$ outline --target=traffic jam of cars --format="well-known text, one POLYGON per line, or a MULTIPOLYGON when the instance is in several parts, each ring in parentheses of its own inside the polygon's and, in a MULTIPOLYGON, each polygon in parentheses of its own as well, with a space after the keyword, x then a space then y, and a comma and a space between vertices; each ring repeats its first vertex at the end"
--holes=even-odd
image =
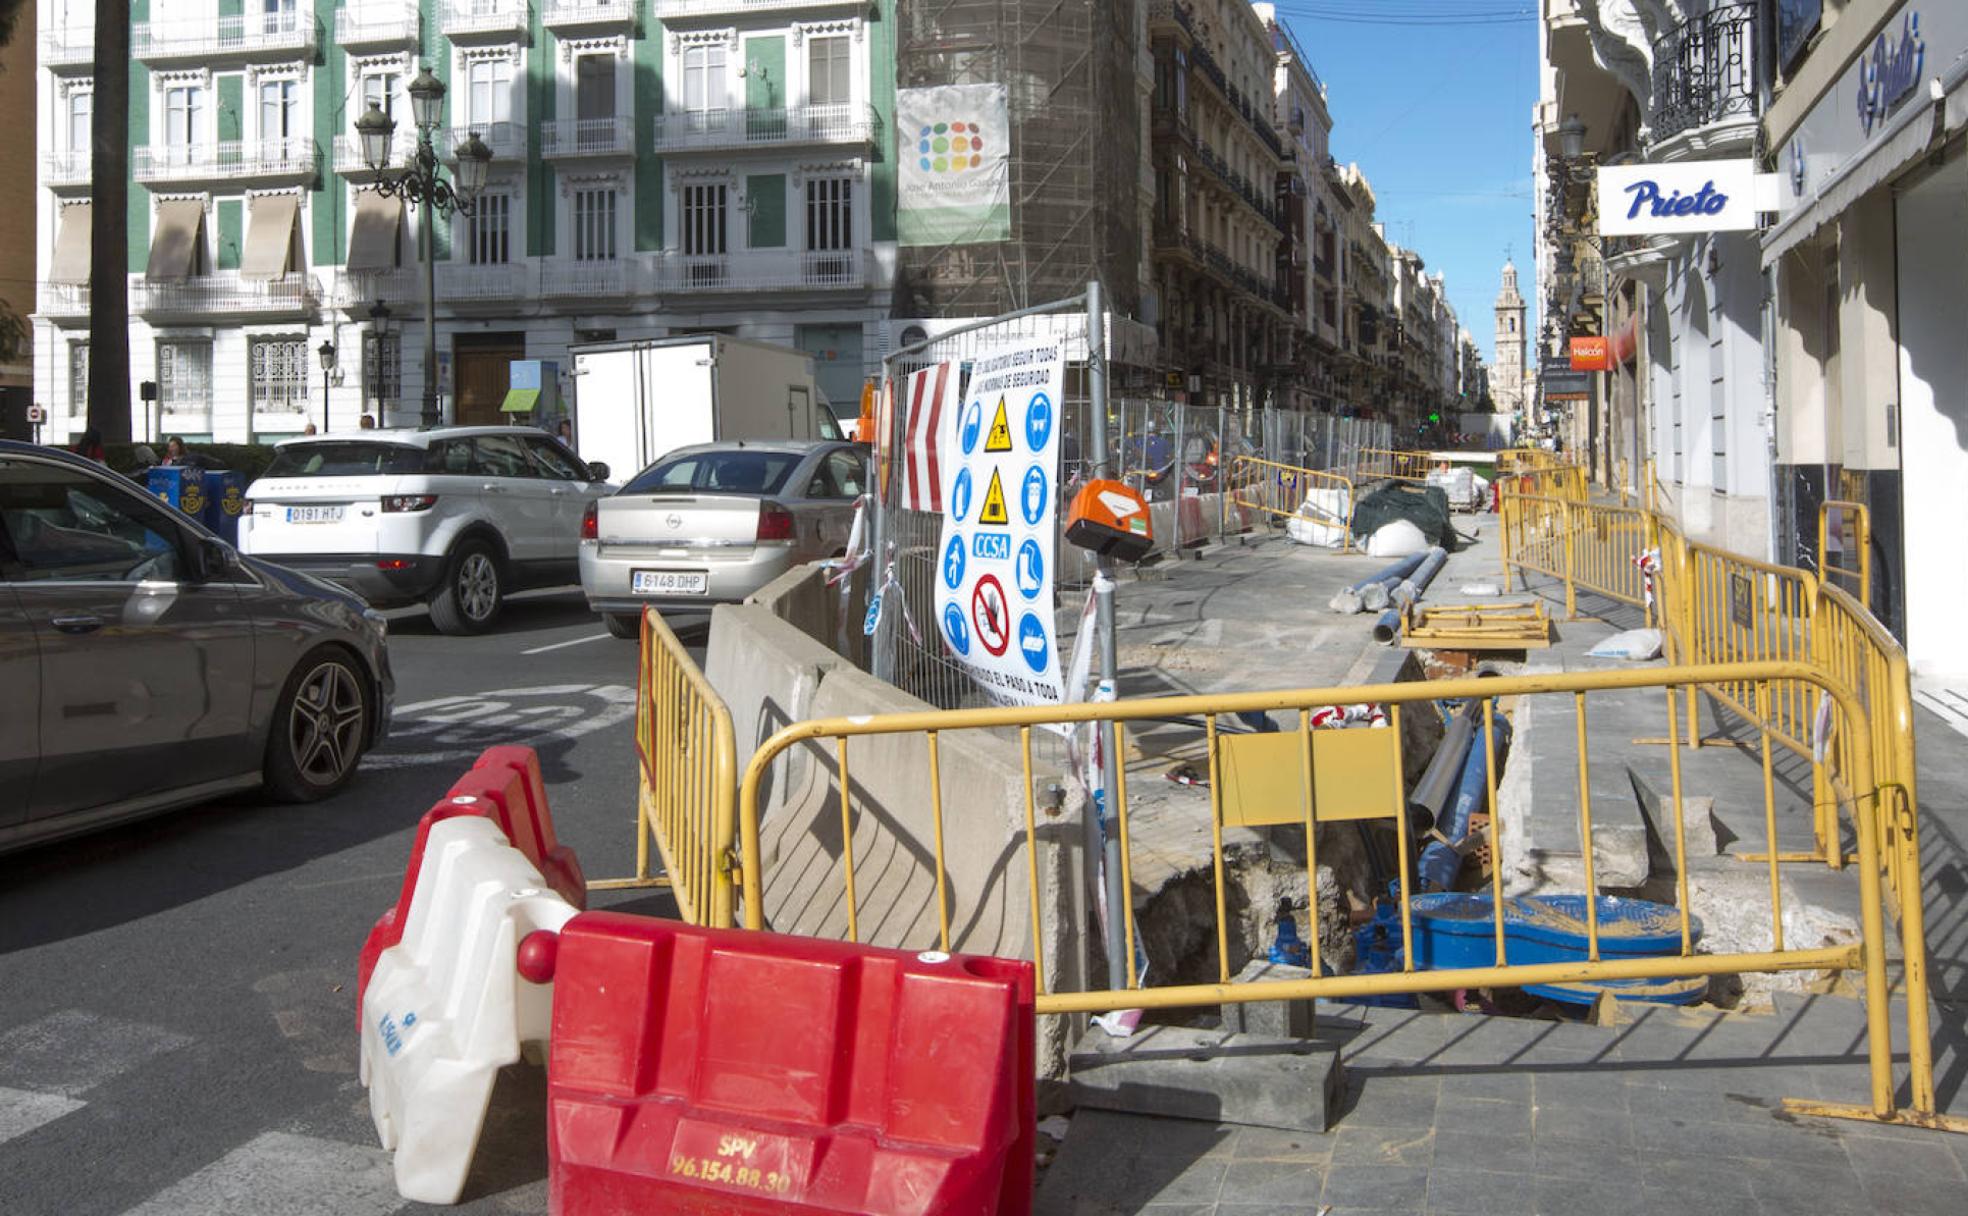
POLYGON ((256 788, 275 801, 317 801, 344 788, 389 728, 394 693, 385 610, 422 606, 439 635, 486 634, 514 592, 577 585, 613 636, 635 639, 644 608, 681 612, 744 599, 797 564, 844 553, 870 470, 866 447, 845 441, 802 353, 718 336, 574 348, 580 386, 564 423, 365 429, 287 439, 228 506, 236 541, 198 520, 198 496, 171 497, 176 475, 141 483, 82 453, 0 439, 0 688, 0 787, 25 798, 0 817, 1 852, 256 788))

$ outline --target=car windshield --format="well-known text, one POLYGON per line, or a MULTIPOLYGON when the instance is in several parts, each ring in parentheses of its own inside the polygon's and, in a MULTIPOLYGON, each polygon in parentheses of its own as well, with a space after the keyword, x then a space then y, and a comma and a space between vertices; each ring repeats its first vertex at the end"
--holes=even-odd
POLYGON ((287 445, 280 448, 263 475, 270 478, 312 476, 322 477, 417 473, 423 471, 426 458, 424 449, 411 445, 355 441, 330 441, 287 445))
POLYGON ((801 459, 802 453, 778 451, 727 449, 695 452, 668 458, 646 469, 627 485, 624 492, 647 494, 683 493, 778 494, 801 459))

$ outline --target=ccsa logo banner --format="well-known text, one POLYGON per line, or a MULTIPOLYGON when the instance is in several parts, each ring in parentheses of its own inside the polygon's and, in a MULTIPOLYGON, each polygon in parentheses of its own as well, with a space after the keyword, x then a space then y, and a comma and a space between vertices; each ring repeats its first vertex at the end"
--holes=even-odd
POLYGON ((985 143, 981 128, 976 122, 959 120, 922 125, 918 140, 919 168, 925 172, 944 173, 958 173, 977 168, 983 164, 985 143))

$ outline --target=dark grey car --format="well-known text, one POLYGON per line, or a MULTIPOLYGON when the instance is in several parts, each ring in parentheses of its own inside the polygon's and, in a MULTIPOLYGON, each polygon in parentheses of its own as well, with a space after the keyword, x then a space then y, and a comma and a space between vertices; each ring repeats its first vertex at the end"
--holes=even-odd
POLYGON ((383 621, 358 598, 317 579, 248 558, 122 477, 70 453, 0 440, 0 850, 261 785, 280 801, 308 801, 340 790, 387 726, 393 692, 383 621))

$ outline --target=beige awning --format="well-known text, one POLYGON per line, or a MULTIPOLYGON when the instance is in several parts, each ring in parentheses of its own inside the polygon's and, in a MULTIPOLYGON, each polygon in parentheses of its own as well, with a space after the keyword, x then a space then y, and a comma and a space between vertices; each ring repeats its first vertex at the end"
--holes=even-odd
POLYGON ((351 236, 345 269, 349 273, 392 270, 398 265, 402 216, 402 199, 387 197, 372 189, 356 194, 351 236))
POLYGON ((90 280, 92 240, 92 203, 83 200, 61 208, 59 229, 48 272, 48 281, 55 284, 86 285, 90 280))
POLYGON ((241 259, 240 276, 244 279, 267 279, 279 277, 292 269, 291 256, 297 219, 299 198, 294 194, 254 196, 248 203, 249 217, 246 240, 241 259))
POLYGON ((204 208, 202 201, 195 199, 174 199, 161 202, 153 231, 146 273, 146 280, 161 282, 182 282, 190 276, 199 241, 202 237, 204 208))

